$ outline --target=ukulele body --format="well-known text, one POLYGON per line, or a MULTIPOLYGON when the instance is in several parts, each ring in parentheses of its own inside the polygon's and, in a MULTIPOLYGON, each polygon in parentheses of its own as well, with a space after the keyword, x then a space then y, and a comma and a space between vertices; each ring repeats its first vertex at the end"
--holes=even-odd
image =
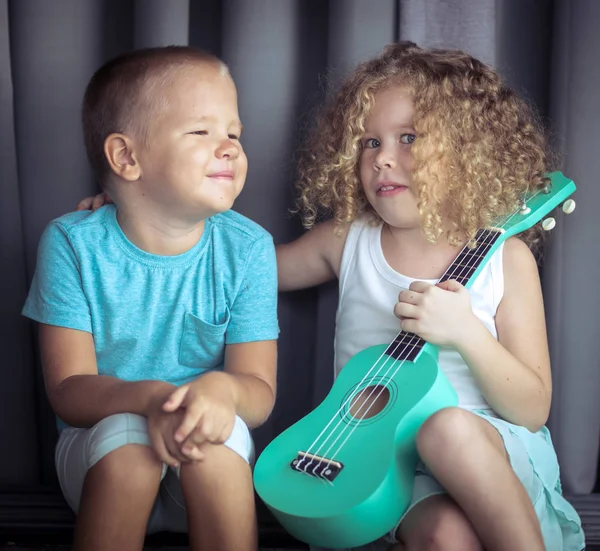
POLYGON ((437 364, 437 347, 426 343, 414 362, 382 356, 387 345, 373 346, 363 350, 350 359, 341 371, 325 400, 309 414, 281 434, 267 446, 257 461, 254 471, 254 482, 257 493, 287 531, 298 539, 319 546, 334 548, 358 546, 373 541, 394 527, 411 501, 418 455, 416 449, 416 435, 420 426, 430 415, 443 408, 458 405, 457 394, 437 364), (387 400, 380 412, 359 422, 350 410, 351 397, 367 387, 375 394, 382 393, 387 400), (377 363, 385 365, 377 376, 368 372, 377 363))

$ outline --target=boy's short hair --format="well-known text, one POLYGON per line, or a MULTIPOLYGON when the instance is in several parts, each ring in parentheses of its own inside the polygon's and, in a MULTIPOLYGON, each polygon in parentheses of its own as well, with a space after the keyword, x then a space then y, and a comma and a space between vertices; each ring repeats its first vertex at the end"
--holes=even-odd
POLYGON ((86 89, 82 109, 82 118, 85 146, 90 163, 101 185, 106 188, 111 170, 104 153, 104 142, 111 133, 123 133, 142 138, 145 142, 150 121, 167 103, 166 98, 160 94, 162 90, 170 81, 174 71, 194 63, 205 63, 219 67, 223 74, 229 73, 226 65, 214 55, 192 47, 184 46, 169 46, 141 49, 125 53, 105 63, 92 77, 86 89))

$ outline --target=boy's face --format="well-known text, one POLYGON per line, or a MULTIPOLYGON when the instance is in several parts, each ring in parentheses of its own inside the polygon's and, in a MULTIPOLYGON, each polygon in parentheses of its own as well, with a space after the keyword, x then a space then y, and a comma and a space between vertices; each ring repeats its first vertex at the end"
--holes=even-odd
POLYGON ((239 140, 242 128, 238 113, 236 88, 229 75, 221 73, 218 66, 197 63, 173 72, 172 81, 160 92, 168 104, 158 112, 154 121, 148 121, 147 145, 138 149, 138 158, 141 170, 140 184, 142 193, 160 209, 167 214, 180 220, 193 222, 230 209, 243 187, 247 171, 247 159, 239 140))

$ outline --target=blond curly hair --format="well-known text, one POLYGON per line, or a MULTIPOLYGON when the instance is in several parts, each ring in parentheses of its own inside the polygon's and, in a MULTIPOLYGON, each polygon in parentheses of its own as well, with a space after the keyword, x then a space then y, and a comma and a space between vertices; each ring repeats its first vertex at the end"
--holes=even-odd
MULTIPOLYGON (((362 188, 358 170, 366 121, 378 91, 389 86, 400 86, 411 93, 414 103, 414 126, 417 138, 412 146, 414 163, 413 180, 417 194, 422 230, 429 241, 435 242, 443 235, 454 245, 473 238, 478 229, 489 227, 500 218, 514 211, 520 205, 523 195, 545 185, 544 173, 549 169, 549 151, 545 134, 533 109, 505 85, 493 69, 462 51, 423 49, 409 41, 387 46, 378 57, 360 64, 346 79, 311 133, 300 157, 298 186, 300 191, 297 206, 306 228, 314 227, 323 214, 332 216, 340 227, 365 214, 371 214, 375 222, 381 220, 368 202, 362 188), (431 191, 439 178, 447 192, 442 203, 431 191), (442 210, 446 225, 442 225, 442 210)), ((539 241, 540 232, 534 230, 520 236, 531 246, 539 241)))

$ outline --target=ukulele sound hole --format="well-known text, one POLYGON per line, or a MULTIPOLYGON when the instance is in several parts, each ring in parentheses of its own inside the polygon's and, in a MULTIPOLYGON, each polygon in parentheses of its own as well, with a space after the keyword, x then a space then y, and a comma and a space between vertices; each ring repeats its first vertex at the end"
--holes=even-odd
POLYGON ((389 401, 390 395, 389 389, 381 385, 373 385, 365 388, 358 393, 352 400, 349 410, 350 414, 356 419, 360 420, 365 419, 369 419, 380 413, 385 407, 389 401))

